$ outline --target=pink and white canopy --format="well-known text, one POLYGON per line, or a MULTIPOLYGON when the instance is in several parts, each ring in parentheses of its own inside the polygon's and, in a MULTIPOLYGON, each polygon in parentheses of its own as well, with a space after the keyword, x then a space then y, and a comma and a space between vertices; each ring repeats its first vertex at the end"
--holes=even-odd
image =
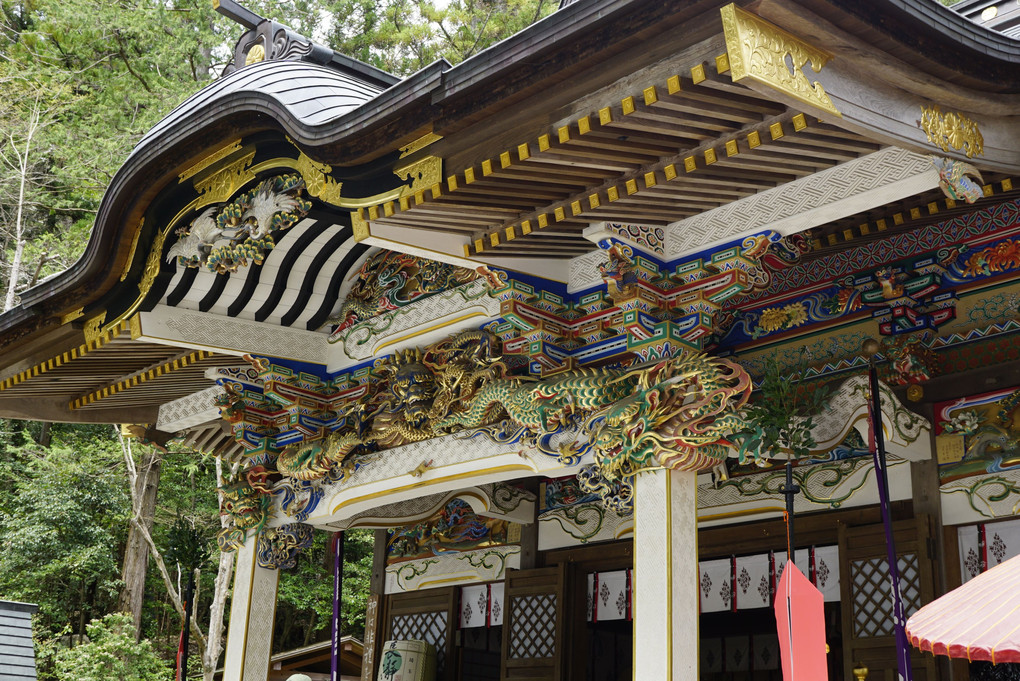
POLYGON ((907 635, 912 645, 920 650, 956 658, 989 661, 993 663, 1020 662, 1020 588, 1020 556, 1006 561, 969 581, 920 609, 908 621, 906 627, 907 635))

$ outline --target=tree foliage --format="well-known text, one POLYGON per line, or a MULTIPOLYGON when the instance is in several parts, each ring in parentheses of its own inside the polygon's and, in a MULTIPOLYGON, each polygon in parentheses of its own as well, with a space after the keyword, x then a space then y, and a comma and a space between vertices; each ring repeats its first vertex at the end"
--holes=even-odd
MULTIPOLYGON (((72 264, 82 253, 107 186, 141 137, 175 106, 220 75, 243 29, 216 13, 208 0, 0 0, 0 296, 11 287, 10 307, 25 289, 72 264)), ((61 650, 87 633, 92 643, 55 656, 45 654, 39 678, 74 672, 76 678, 89 678, 94 660, 107 660, 103 678, 116 678, 119 664, 139 664, 136 678, 149 678, 148 654, 129 646, 122 620, 104 617, 116 607, 127 529, 132 514, 127 468, 110 426, 71 426, 0 421, 0 597, 39 603, 38 638, 45 650, 61 650)), ((475 55, 554 10, 556 0, 378 0, 250 0, 247 7, 335 49, 399 75, 406 75, 442 58, 454 63, 475 55)), ((213 460, 172 446, 164 457, 151 540, 160 551, 186 542, 189 555, 203 554, 207 565, 218 563, 214 535, 220 527, 213 460)), ((325 639, 332 614, 332 570, 327 534, 321 533, 294 573, 284 575, 280 587, 281 646, 325 639)), ((372 532, 347 532, 342 618, 344 634, 362 635, 372 553, 372 532)), ((180 619, 163 580, 150 564, 141 630, 158 654, 169 660, 176 648, 180 619)), ((201 570, 196 611, 208 610, 215 570, 201 570)), ((179 582, 189 566, 171 551, 167 568, 179 582)))
POLYGON ((556 0, 456 0, 446 3, 422 0, 332 0, 328 5, 333 20, 328 24, 328 38, 334 49, 398 75, 408 75, 441 58, 455 64, 479 53, 551 13, 557 6, 556 0))
POLYGON ((73 633, 82 635, 85 623, 108 612, 116 602, 120 568, 114 548, 122 544, 126 533, 125 519, 128 508, 125 492, 107 453, 99 447, 73 449, 60 446, 47 450, 29 445, 15 451, 2 470, 5 479, 0 482, 10 493, 0 513, 0 594, 5 598, 39 603, 38 619, 52 630, 59 630, 68 623, 73 633))
POLYGON ((752 401, 745 407, 744 414, 748 427, 734 438, 740 445, 740 458, 751 457, 762 463, 787 451, 794 459, 807 457, 816 443, 812 434, 813 424, 813 415, 819 413, 827 399, 827 391, 818 386, 808 388, 803 382, 807 367, 807 357, 803 352, 797 365, 791 369, 782 367, 775 357, 766 358, 764 374, 754 393, 752 401))
MULTIPOLYGON (((333 570, 332 535, 325 532, 316 532, 310 549, 300 554, 296 568, 281 573, 278 590, 277 619, 273 647, 280 650, 306 645, 329 634, 332 615, 333 591, 333 570)), ((352 635, 360 639, 364 636, 366 602, 372 566, 374 540, 372 530, 350 530, 345 533, 343 581, 343 591, 341 603, 341 630, 343 635, 352 635)))
POLYGON ((90 623, 87 628, 88 642, 77 646, 59 651, 56 655, 56 678, 60 681, 107 681, 114 679, 137 681, 165 681, 168 677, 168 665, 157 655, 149 641, 136 642, 130 616, 120 614, 109 614, 90 623))

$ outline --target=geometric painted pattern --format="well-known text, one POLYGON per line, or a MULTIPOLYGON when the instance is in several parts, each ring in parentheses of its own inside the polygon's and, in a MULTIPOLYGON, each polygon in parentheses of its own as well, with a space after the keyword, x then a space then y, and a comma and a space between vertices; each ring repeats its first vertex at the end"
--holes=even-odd
POLYGON ((766 228, 782 229, 779 224, 790 228, 790 220, 813 210, 824 211, 838 202, 852 203, 853 197, 862 197, 873 191, 910 178, 919 191, 933 187, 935 176, 929 161, 923 156, 894 148, 887 148, 864 157, 791 182, 789 186, 774 188, 681 221, 671 226, 667 238, 669 254, 675 256, 698 249, 708 241, 706 234, 719 241, 733 239, 744 233, 766 228))
POLYGON ((809 287, 847 275, 878 267, 893 260, 903 259, 962 243, 990 233, 999 233, 1017 225, 1020 220, 1020 201, 1014 200, 986 209, 932 224, 884 239, 852 248, 774 273, 772 286, 767 290, 751 292, 741 298, 741 305, 757 299, 776 296, 784 292, 809 287))
POLYGON ((539 594, 535 595, 514 597, 511 604, 509 654, 510 659, 552 658, 555 654, 556 594, 539 594))

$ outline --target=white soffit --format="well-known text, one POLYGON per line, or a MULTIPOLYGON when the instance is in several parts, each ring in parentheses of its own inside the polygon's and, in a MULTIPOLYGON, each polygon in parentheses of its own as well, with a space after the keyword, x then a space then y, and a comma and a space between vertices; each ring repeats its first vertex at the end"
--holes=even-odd
POLYGON ((938 187, 938 174, 927 157, 895 147, 888 147, 863 157, 739 200, 669 225, 666 229, 666 252, 670 260, 768 229, 784 235, 795 233, 938 187))
POLYGON ((180 347, 207 350, 223 354, 239 356, 248 353, 316 364, 325 364, 329 346, 326 334, 282 327, 276 325, 157 305, 151 312, 140 312, 137 325, 132 330, 137 340, 180 347))
POLYGON ((177 432, 220 418, 219 409, 215 404, 216 395, 223 391, 218 385, 166 403, 160 406, 156 425, 157 429, 164 432, 177 432))

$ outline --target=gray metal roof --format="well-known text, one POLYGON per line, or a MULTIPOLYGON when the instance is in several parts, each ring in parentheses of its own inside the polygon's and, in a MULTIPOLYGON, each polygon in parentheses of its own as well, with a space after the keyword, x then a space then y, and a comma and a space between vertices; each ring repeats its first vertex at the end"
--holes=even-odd
POLYGON ((333 120, 357 108, 381 92, 381 88, 334 69, 301 61, 271 60, 246 66, 208 85, 175 108, 142 138, 129 157, 136 156, 166 131, 192 118, 202 118, 205 111, 229 98, 239 103, 239 96, 246 96, 240 107, 253 113, 260 108, 267 112, 281 113, 277 107, 281 107, 294 119, 303 125, 314 126, 333 120))
POLYGON ((30 616, 38 610, 38 605, 0 600, 0 679, 7 681, 19 681, 37 678, 30 616))

